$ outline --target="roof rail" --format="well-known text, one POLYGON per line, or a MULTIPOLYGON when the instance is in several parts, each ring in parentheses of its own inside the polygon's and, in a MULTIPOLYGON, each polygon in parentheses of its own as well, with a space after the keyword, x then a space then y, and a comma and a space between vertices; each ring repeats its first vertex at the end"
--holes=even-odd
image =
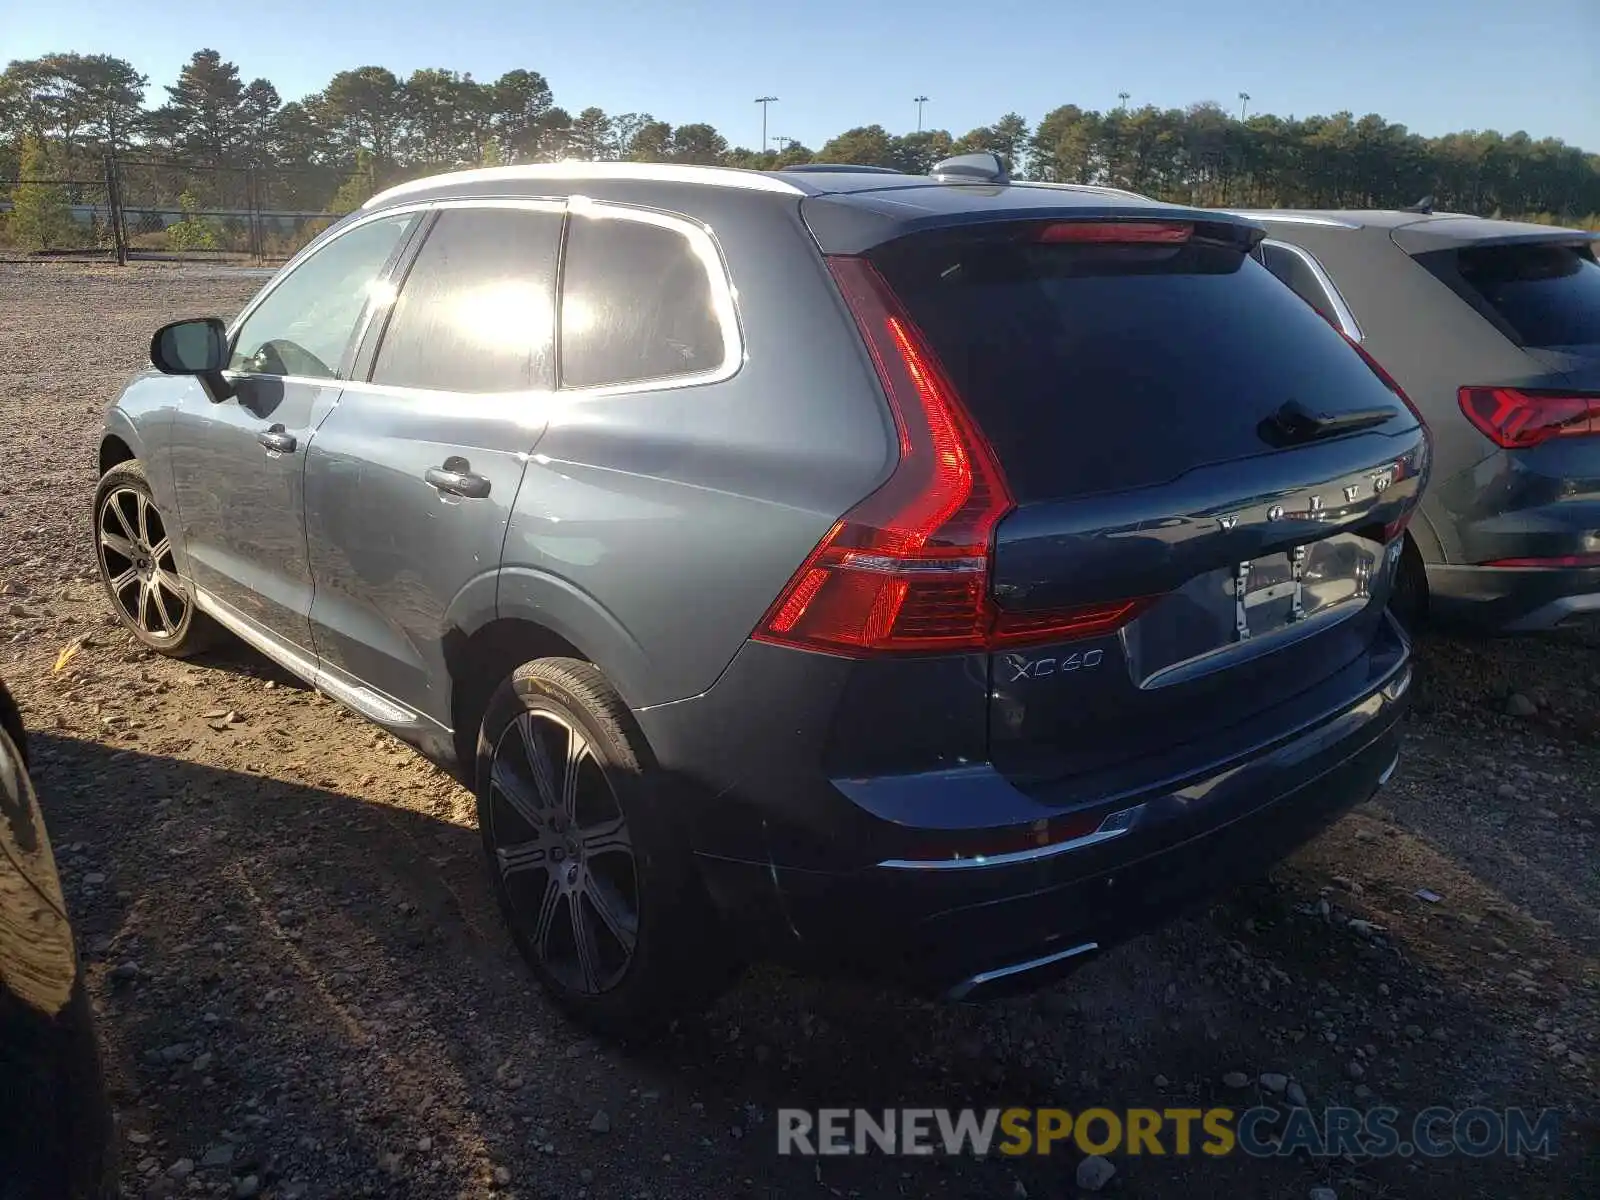
POLYGON ((700 184, 797 195, 804 194, 799 187, 772 174, 726 167, 673 164, 568 160, 563 162, 482 168, 440 174, 402 183, 386 189, 365 202, 362 209, 370 209, 391 199, 443 185, 552 180, 633 180, 700 184))
POLYGON ((907 173, 894 168, 844 163, 806 163, 775 169, 780 173, 873 173, 903 175, 907 173))
POLYGON ((1112 195, 1136 199, 1153 199, 1145 195, 1129 190, 1111 186, 1079 183, 1022 180, 1013 182, 1018 186, 1053 189, 1098 194, 1112 195))
POLYGON ((1282 223, 1350 229, 1358 229, 1362 227, 1360 223, 1333 216, 1276 209, 1223 209, 1232 215, 1252 220, 1282 223))

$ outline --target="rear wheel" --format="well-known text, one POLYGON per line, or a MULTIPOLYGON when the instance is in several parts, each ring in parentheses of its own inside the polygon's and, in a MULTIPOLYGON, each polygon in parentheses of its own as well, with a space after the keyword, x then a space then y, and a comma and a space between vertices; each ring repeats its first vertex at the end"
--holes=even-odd
POLYGON ((191 591, 178 573, 173 546, 173 535, 151 492, 142 464, 133 459, 111 467, 101 478, 94 501, 95 543, 101 579, 118 619, 143 645, 164 655, 183 658, 214 646, 223 631, 195 608, 191 591))
POLYGON ((1427 607, 1427 584, 1425 567, 1415 544, 1408 535, 1404 542, 1389 603, 1390 610, 1408 633, 1416 633, 1425 619, 1427 607))
POLYGON ((663 781, 626 706, 593 665, 572 659, 543 659, 523 665, 495 691, 486 712, 478 740, 476 786, 480 830, 500 903, 518 948, 555 1001, 578 1020, 606 1034, 622 1037, 649 1036, 673 1017, 702 1007, 731 981, 731 964, 719 948, 715 917, 693 871, 691 857, 665 806, 663 781))

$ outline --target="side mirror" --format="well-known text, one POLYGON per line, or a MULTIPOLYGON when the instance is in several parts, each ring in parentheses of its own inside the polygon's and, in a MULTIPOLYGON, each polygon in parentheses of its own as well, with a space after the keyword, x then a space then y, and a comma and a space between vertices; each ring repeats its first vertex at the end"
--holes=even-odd
POLYGON ((171 375, 192 375, 200 378, 213 402, 219 402, 233 393, 222 374, 230 358, 226 327, 221 320, 213 317, 174 322, 160 328, 153 337, 150 346, 150 358, 153 365, 163 373, 171 375))

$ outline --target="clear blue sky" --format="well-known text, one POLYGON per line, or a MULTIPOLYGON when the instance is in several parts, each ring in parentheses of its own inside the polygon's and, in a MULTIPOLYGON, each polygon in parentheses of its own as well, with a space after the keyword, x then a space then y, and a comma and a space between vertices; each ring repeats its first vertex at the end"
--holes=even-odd
POLYGON ((1250 109, 1300 116, 1338 111, 1375 112, 1427 135, 1477 127, 1555 136, 1600 152, 1600 0, 1359 0, 1075 2, 1071 0, 922 0, 889 5, 859 0, 791 0, 787 2, 592 0, 554 4, 527 0, 293 0, 0 0, 0 58, 60 51, 119 54, 150 76, 152 102, 194 49, 209 45, 239 65, 244 79, 265 75, 288 100, 320 88, 337 69, 383 64, 402 76, 419 67, 449 67, 488 80, 515 66, 538 70, 550 81, 557 103, 573 112, 593 103, 610 112, 647 111, 674 124, 710 121, 734 144, 757 145, 762 132, 756 95, 776 94, 769 130, 815 146, 849 126, 877 122, 897 133, 915 128, 914 94, 927 93, 926 125, 959 134, 1014 109, 1033 121, 1062 102, 1107 110, 1128 90, 1131 105, 1179 106, 1210 98, 1237 112, 1239 91, 1251 94, 1250 109))

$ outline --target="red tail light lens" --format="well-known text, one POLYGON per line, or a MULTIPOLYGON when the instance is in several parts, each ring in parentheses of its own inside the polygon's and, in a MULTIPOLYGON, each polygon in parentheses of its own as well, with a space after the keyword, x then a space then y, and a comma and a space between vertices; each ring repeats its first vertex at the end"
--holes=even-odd
POLYGON ((832 527, 770 608, 753 636, 758 640, 852 656, 882 653, 972 650, 1090 636, 1109 631, 1132 619, 1143 602, 1122 601, 1050 614, 1001 614, 990 598, 990 552, 994 529, 1014 505, 996 457, 957 395, 933 351, 879 273, 864 258, 830 258, 829 267, 865 341, 893 413, 899 442, 899 464, 886 482, 832 527))
POLYGON ((1089 637, 1111 632, 1129 623, 1152 604, 1157 597, 1145 597, 1087 606, 1065 612, 1054 612, 1039 614, 999 612, 991 638, 991 647, 1006 647, 1036 642, 1042 637, 1046 640, 1089 637))
POLYGON ((1582 436, 1600 432, 1600 396, 1564 393, 1532 392, 1506 387, 1462 387, 1457 395, 1461 409, 1470 422, 1499 446, 1509 449, 1527 448, 1557 437, 1582 436))
POLYGON ((1193 227, 1190 223, 1121 221, 1117 222, 1069 222, 1049 223, 1040 230, 1037 241, 1045 243, 1106 244, 1152 244, 1175 245, 1186 243, 1192 235, 1193 227))

